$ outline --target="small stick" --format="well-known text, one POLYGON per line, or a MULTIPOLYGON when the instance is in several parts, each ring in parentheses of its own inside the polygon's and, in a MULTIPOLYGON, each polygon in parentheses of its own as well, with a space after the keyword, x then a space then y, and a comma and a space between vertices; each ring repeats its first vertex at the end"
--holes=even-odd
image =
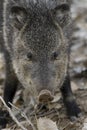
POLYGON ((0 95, 0 99, 8 111, 10 115, 17 125, 23 130, 28 130, 23 126, 22 126, 18 120, 16 118, 9 107, 8 107, 2 97, 0 95))
POLYGON ((20 110, 20 109, 9 102, 10 105, 22 114, 20 115, 25 118, 29 125, 31 125, 32 129, 35 130, 36 130, 34 126, 28 118, 25 113, 20 110))

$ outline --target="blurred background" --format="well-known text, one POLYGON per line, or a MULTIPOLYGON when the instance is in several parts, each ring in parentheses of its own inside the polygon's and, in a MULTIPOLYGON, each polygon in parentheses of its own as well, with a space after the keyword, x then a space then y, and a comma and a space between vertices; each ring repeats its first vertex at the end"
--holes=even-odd
POLYGON ((72 79, 77 83, 80 89, 87 89, 87 0, 73 0, 72 9, 71 7, 72 16, 74 24, 75 25, 73 34, 72 38, 71 49, 71 58, 70 71, 72 79))

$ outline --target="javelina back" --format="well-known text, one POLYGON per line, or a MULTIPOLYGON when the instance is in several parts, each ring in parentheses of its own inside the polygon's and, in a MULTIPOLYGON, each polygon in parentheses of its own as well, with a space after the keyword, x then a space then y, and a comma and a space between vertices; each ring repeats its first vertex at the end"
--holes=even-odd
POLYGON ((4 0, 3 19, 4 19, 3 28, 3 34, 5 43, 5 47, 7 50, 8 55, 7 57, 5 53, 6 65, 6 77, 4 93, 4 97, 5 101, 9 107, 11 106, 7 103, 12 101, 16 91, 18 82, 20 82, 27 91, 36 98, 39 94, 39 101, 42 102, 47 102, 52 100, 55 92, 55 90, 60 89, 62 93, 64 101, 69 117, 76 117, 80 114, 80 109, 78 108, 71 90, 70 80, 68 72, 69 60, 69 47, 71 31, 70 30, 71 26, 70 9, 70 5, 69 0, 15 0, 4 0), (46 95, 48 95, 47 99, 46 95))

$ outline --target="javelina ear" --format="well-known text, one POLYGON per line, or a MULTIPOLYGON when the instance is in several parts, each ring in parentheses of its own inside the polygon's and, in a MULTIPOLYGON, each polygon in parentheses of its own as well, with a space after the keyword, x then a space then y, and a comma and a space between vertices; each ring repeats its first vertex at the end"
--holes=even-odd
POLYGON ((23 26, 27 18, 27 12, 25 8, 17 6, 13 6, 11 9, 11 18, 13 26, 17 28, 17 29, 21 29, 23 26))
POLYGON ((67 23, 68 25, 71 21, 70 9, 70 5, 67 3, 63 3, 61 4, 54 8, 56 9, 53 10, 53 14, 54 18, 59 24, 62 28, 67 26, 67 23))
POLYGON ((62 3, 62 4, 56 7, 55 10, 68 11, 70 11, 70 7, 68 3, 62 3))

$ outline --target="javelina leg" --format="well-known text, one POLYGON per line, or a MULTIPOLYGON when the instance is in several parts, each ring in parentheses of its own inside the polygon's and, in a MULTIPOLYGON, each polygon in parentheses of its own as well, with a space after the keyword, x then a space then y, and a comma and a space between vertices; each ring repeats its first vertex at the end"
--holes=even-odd
MULTIPOLYGON (((11 105, 8 103, 11 102, 12 104, 13 98, 14 97, 17 87, 18 81, 14 72, 11 61, 8 51, 4 48, 4 54, 5 62, 6 66, 5 64, 6 70, 6 77, 5 82, 4 86, 5 84, 4 89, 4 99, 7 105, 11 108, 11 105)), ((8 111, 6 111, 0 110, 0 129, 5 128, 7 123, 8 123, 8 121, 10 118, 8 111)))
POLYGON ((4 99, 6 103, 9 107, 11 107, 9 103, 10 101, 12 103, 14 97, 17 87, 18 82, 16 78, 16 77, 11 74, 7 74, 9 75, 6 74, 6 79, 5 83, 4 92, 4 99))
POLYGON ((17 87, 18 83, 18 80, 14 72, 13 68, 9 54, 7 50, 5 50, 4 57, 5 57, 6 69, 6 77, 4 89, 4 99, 6 103, 9 107, 11 107, 9 103, 10 101, 12 103, 17 87))
POLYGON ((73 121, 77 118, 75 117, 79 117, 81 112, 81 111, 78 107, 75 101, 75 98, 72 92, 71 87, 69 74, 66 78, 64 83, 62 87, 61 86, 61 91, 63 96, 63 100, 66 107, 67 113, 70 119, 73 121))

